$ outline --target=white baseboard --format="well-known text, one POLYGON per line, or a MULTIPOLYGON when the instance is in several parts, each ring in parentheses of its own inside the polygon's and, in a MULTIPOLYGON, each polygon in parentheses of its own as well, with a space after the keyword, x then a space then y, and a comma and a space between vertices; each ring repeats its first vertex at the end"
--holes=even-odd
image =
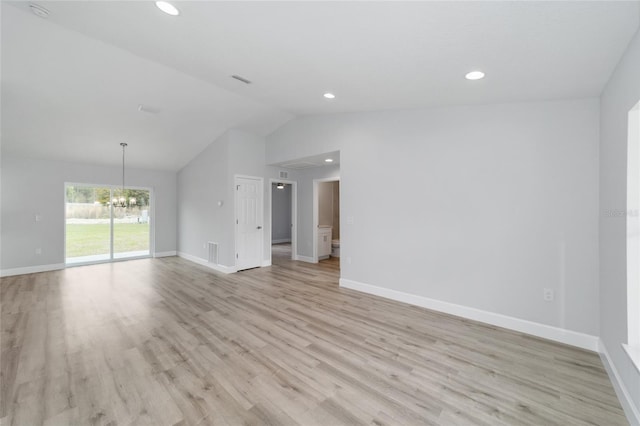
POLYGON ((54 264, 33 266, 0 270, 0 277, 3 277, 19 275, 35 273, 65 269, 65 263, 61 263, 59 264, 54 264))
POLYGON ((154 253, 153 257, 155 258, 166 257, 176 256, 177 255, 177 251, 167 251, 165 252, 158 252, 154 253))
POLYGON ((603 341, 600 338, 599 343, 599 354, 601 359, 610 379, 627 418, 631 425, 640 426, 640 407, 636 406, 610 357, 610 356, 603 341))
POLYGON ((272 240, 272 244, 290 243, 291 243, 291 238, 287 238, 289 239, 282 239, 272 240))
POLYGON ((297 254, 296 255, 294 260, 305 261, 303 262, 312 263, 319 263, 315 261, 314 261, 313 257, 302 256, 297 254))
POLYGON ((272 264, 271 260, 264 260, 262 263, 262 267, 267 267, 272 265, 272 264))
POLYGON ((182 258, 193 262, 222 273, 228 274, 237 272, 236 268, 228 266, 215 264, 211 263, 204 259, 182 252, 178 252, 177 255, 182 258))
POLYGON ((410 304, 445 313, 501 327, 547 339, 578 347, 596 352, 598 351, 598 337, 564 329, 478 309, 437 300, 350 280, 341 278, 339 282, 341 287, 347 288, 410 304))

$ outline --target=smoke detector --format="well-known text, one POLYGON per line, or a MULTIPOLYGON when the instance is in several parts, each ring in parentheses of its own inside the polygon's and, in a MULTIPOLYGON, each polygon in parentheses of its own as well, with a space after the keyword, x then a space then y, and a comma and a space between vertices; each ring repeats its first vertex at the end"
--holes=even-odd
POLYGON ((41 18, 46 19, 48 18, 50 12, 45 8, 39 5, 35 4, 30 4, 29 6, 32 13, 41 18))

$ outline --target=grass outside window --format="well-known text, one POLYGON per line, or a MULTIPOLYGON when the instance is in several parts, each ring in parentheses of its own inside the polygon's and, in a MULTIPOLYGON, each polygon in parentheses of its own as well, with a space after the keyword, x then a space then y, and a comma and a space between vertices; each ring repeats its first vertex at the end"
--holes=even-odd
MULTIPOLYGON (((66 257, 78 257, 105 254, 109 254, 110 248, 110 234, 109 224, 66 224, 66 257)), ((114 253, 120 253, 149 250, 150 244, 149 238, 150 232, 149 223, 114 223, 114 253)))

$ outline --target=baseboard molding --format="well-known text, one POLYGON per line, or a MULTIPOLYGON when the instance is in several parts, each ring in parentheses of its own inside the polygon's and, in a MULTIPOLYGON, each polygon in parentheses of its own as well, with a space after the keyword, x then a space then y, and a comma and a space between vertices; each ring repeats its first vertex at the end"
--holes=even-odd
POLYGON ((264 260, 262 263, 262 267, 267 267, 272 265, 272 264, 271 260, 264 260))
POLYGON ((19 275, 35 273, 51 271, 65 269, 65 263, 59 263, 61 264, 56 264, 42 265, 27 267, 16 268, 0 270, 0 277, 5 277, 19 275))
POLYGON ((237 272, 237 270, 233 267, 222 265, 213 264, 204 259, 182 252, 178 252, 177 255, 182 258, 201 265, 216 271, 228 274, 237 272))
POLYGON ((598 337, 525 320, 491 312, 424 297, 350 280, 341 278, 339 282, 340 286, 346 288, 410 304, 445 313, 508 329, 597 352, 598 348, 598 337))
POLYGON ((309 263, 317 263, 312 257, 302 256, 296 253, 295 260, 302 261, 309 263))
POLYGON ((615 365, 612 361, 603 341, 600 338, 599 343, 599 354, 601 359, 610 379, 627 418, 631 425, 640 426, 640 407, 636 406, 618 372, 615 365))
POLYGON ((292 240, 289 237, 288 239, 284 239, 272 240, 272 244, 290 243, 291 243, 292 240))
POLYGON ((168 257, 175 256, 177 255, 177 251, 167 251, 165 252, 158 252, 154 253, 153 257, 155 258, 168 257))

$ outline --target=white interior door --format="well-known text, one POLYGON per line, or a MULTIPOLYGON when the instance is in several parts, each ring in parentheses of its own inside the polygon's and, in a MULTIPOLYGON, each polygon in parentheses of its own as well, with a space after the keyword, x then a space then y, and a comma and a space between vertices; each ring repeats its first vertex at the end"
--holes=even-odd
POLYGON ((263 182, 261 178, 236 177, 236 269, 241 270, 262 266, 263 232, 263 182))

